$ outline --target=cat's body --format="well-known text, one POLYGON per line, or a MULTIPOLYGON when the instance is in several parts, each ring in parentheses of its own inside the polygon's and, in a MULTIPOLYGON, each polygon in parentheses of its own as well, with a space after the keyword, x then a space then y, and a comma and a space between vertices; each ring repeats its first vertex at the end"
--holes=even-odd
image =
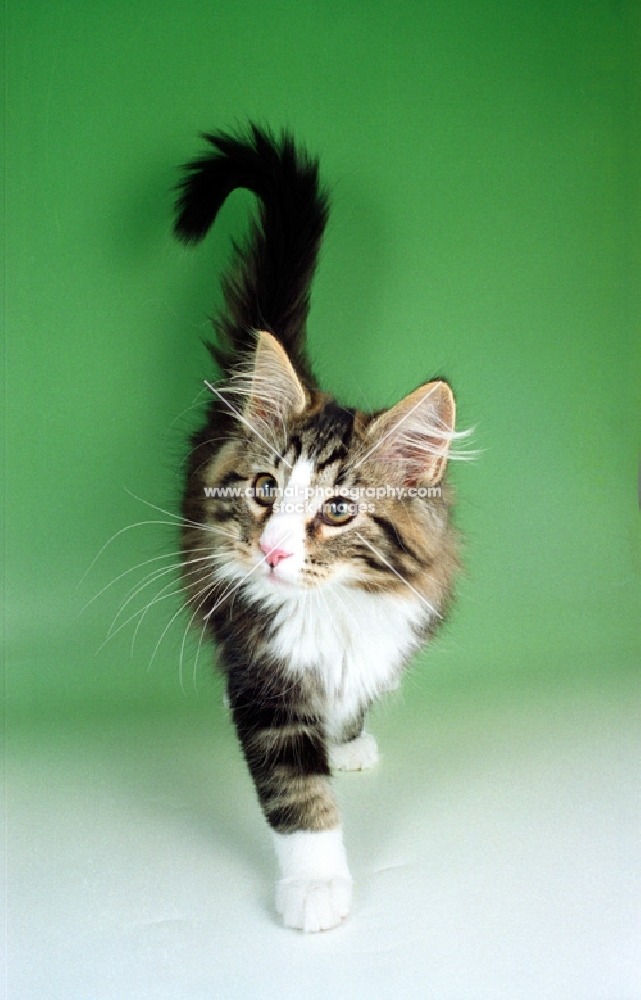
POLYGON ((367 414, 340 406, 316 385, 304 348, 310 288, 328 210, 316 165, 285 136, 277 140, 253 126, 247 137, 208 136, 214 151, 188 166, 178 207, 177 234, 188 243, 203 238, 228 194, 237 187, 249 187, 261 200, 260 216, 225 285, 226 312, 217 322, 217 345, 210 348, 225 377, 214 387, 206 425, 193 438, 183 506, 183 579, 195 623, 216 642, 234 722, 265 815, 272 828, 281 871, 276 903, 287 925, 313 931, 336 926, 349 911, 351 881, 343 848, 339 814, 330 783, 331 768, 359 769, 376 761, 376 744, 363 730, 364 715, 375 698, 397 686, 407 661, 438 625, 449 599, 457 563, 455 533, 450 520, 451 494, 443 478, 454 430, 454 399, 445 381, 425 384, 389 411, 367 414))

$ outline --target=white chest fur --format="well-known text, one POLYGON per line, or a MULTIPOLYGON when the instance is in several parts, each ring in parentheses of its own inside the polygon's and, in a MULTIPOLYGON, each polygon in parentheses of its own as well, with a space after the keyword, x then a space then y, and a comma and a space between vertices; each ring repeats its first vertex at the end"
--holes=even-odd
POLYGON ((402 665, 418 644, 416 627, 425 623, 427 609, 415 598, 372 594, 346 587, 329 587, 292 595, 279 606, 272 623, 276 627, 273 643, 274 652, 285 661, 294 676, 313 670, 318 674, 326 695, 328 729, 338 733, 342 725, 381 694, 398 686, 402 665))

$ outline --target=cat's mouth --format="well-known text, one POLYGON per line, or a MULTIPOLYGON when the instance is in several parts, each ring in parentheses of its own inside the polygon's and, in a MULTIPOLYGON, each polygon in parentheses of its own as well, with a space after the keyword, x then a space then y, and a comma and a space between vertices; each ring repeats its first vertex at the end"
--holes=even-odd
POLYGON ((290 589, 297 586, 297 580, 284 576, 281 570, 279 571, 278 567, 266 567, 265 578, 273 585, 278 588, 285 588, 290 589))

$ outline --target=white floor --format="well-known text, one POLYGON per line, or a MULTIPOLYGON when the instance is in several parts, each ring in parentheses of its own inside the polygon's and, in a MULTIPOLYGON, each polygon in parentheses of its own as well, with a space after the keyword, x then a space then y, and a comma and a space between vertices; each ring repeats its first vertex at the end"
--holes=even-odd
POLYGON ((336 778, 356 888, 353 915, 339 930, 308 936, 279 928, 272 904, 274 868, 269 839, 227 719, 208 695, 168 718, 107 718, 25 732, 10 725, 8 745, 8 927, 7 1000, 116 1000, 240 998, 377 998, 621 1000, 641 999, 639 800, 639 700, 619 685, 616 693, 593 687, 509 698, 437 696, 430 713, 417 712, 409 693, 376 716, 370 726, 379 739, 382 759, 375 771, 336 778))

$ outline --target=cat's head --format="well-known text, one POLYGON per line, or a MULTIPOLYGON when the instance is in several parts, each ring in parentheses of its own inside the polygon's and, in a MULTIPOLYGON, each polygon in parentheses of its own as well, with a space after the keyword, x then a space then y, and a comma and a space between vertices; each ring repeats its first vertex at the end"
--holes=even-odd
POLYGON ((455 430, 455 402, 450 388, 445 381, 427 382, 386 412, 367 414, 339 406, 330 396, 304 386, 280 344, 269 333, 259 333, 252 361, 227 384, 213 390, 235 415, 230 436, 199 473, 197 489, 203 491, 200 518, 204 528, 188 530, 190 548, 211 546, 219 579, 233 585, 244 581, 258 597, 282 596, 310 588, 339 585, 376 592, 402 592, 408 587, 422 593, 448 586, 455 560, 454 536, 449 521, 450 493, 443 479, 455 430))

